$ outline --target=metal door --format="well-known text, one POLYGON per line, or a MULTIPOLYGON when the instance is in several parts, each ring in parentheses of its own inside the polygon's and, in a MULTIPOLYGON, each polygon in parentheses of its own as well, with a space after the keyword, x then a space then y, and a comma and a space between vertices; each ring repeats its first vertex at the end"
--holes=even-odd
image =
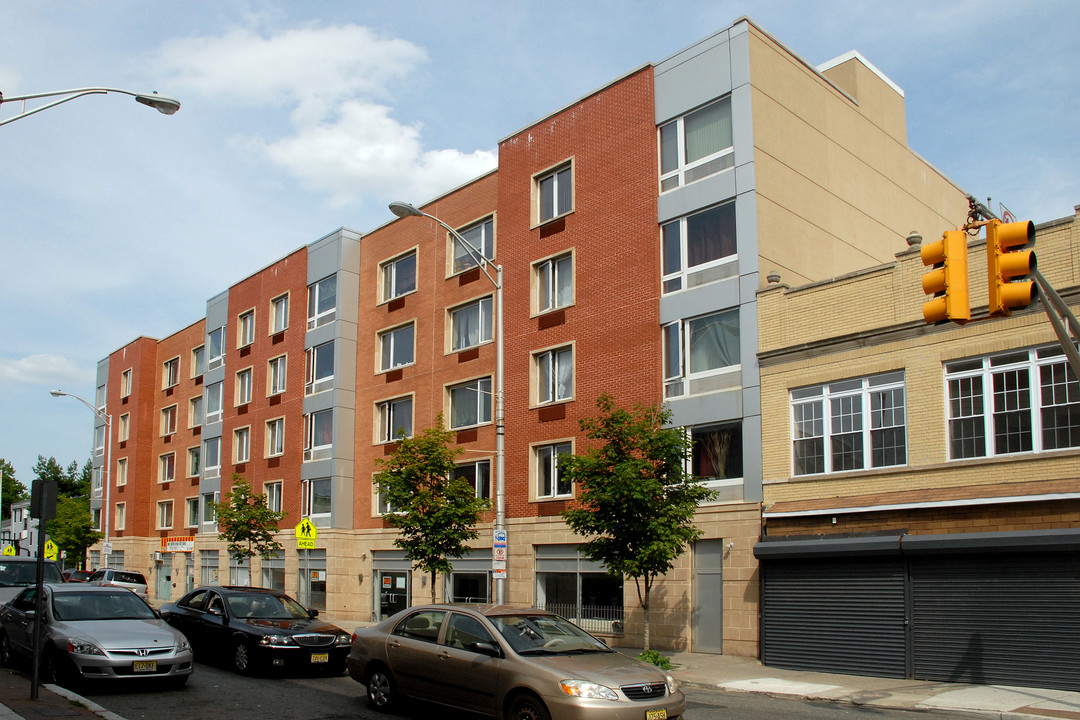
POLYGON ((700 540, 693 545, 693 608, 691 620, 692 650, 696 652, 723 653, 723 560, 726 547, 723 540, 700 540))

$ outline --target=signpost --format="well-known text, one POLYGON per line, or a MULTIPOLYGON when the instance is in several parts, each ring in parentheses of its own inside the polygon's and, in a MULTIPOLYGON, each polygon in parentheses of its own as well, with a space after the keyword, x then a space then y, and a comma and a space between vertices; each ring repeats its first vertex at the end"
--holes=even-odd
POLYGON ((494 531, 492 552, 493 561, 492 565, 493 579, 498 580, 505 580, 507 576, 507 534, 505 529, 497 529, 494 531))

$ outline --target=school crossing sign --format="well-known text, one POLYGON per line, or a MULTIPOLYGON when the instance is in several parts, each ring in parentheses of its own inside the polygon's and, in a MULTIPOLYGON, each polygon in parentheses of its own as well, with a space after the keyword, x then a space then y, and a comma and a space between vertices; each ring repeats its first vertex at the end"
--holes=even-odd
POLYGON ((298 549, 314 549, 317 536, 317 531, 315 527, 308 518, 304 518, 295 527, 295 534, 298 549))

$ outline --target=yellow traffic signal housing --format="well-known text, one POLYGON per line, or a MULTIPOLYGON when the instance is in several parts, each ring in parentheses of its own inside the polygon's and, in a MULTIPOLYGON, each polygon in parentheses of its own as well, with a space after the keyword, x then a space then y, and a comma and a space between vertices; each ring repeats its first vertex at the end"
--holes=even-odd
POLYGON ((948 320, 961 323, 971 320, 968 285, 967 236, 963 230, 945 231, 941 240, 922 246, 921 258, 924 265, 933 266, 931 271, 923 275, 922 282, 924 293, 934 295, 933 299, 924 303, 923 314, 927 323, 936 323, 948 320))
POLYGON ((1035 234, 1033 223, 1029 221, 1003 223, 995 219, 989 221, 986 227, 987 235, 987 253, 989 308, 989 316, 1009 316, 1012 308, 1026 306, 1034 300, 1034 284, 1032 280, 1015 281, 1014 279, 1030 275, 1036 266, 1036 257, 1032 250, 1019 251, 1014 249, 1034 242, 1035 234))

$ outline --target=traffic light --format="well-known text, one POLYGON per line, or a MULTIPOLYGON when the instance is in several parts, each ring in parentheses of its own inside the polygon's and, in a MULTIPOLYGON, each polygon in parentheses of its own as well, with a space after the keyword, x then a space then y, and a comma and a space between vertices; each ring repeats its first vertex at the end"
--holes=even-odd
POLYGON ((1032 250, 1019 251, 1014 249, 1034 242, 1035 234, 1033 223, 1029 221, 1006 223, 993 219, 986 225, 989 304, 989 316, 1008 316, 1012 308, 1026 306, 1034 300, 1034 282, 1030 280, 1015 281, 1016 278, 1030 275, 1036 266, 1036 257, 1032 250))
POLYGON ((944 321, 965 322, 971 319, 968 288, 967 237, 963 230, 945 231, 941 240, 921 247, 921 257, 924 265, 931 265, 935 268, 922 276, 923 293, 935 295, 932 299, 924 303, 923 314, 927 323, 936 323, 944 321))

